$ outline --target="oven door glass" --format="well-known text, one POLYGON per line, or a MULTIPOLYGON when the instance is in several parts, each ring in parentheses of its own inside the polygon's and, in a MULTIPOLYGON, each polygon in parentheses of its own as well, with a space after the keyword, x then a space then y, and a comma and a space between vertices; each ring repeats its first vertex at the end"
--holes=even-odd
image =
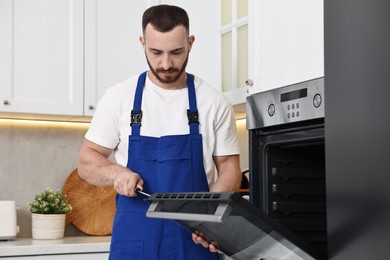
POLYGON ((170 194, 154 194, 148 199, 151 203, 147 213, 147 217, 163 218, 175 220, 193 232, 200 232, 208 241, 216 244, 220 251, 233 259, 243 259, 247 260, 254 259, 314 259, 310 249, 298 238, 250 203, 241 197, 240 193, 172 193, 170 194))

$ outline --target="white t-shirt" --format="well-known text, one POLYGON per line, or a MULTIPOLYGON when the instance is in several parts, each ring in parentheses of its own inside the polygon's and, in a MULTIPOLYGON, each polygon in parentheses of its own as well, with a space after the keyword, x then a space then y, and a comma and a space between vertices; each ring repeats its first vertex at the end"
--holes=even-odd
MULTIPOLYGON (((203 149, 203 161, 209 185, 215 181, 216 171, 212 156, 219 156, 239 154, 239 149, 232 106, 224 95, 196 76, 194 80, 199 118, 199 130, 202 135, 203 149)), ((128 154, 128 137, 131 133, 130 118, 138 76, 133 76, 125 81, 109 88, 100 100, 89 129, 85 136, 87 140, 107 148, 114 149, 115 162, 126 167, 128 154)), ((146 77, 142 100, 142 118, 141 135, 155 137, 171 135, 189 134, 187 111, 189 107, 188 88, 176 90, 166 90, 154 84, 146 77)))

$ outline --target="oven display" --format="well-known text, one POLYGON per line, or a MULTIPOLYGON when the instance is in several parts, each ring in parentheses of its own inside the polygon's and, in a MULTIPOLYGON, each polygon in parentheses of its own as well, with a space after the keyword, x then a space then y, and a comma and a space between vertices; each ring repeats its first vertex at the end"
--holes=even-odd
POLYGON ((296 90, 294 91, 288 92, 281 94, 281 102, 291 101, 292 100, 300 98, 307 97, 307 88, 305 88, 303 89, 296 90))

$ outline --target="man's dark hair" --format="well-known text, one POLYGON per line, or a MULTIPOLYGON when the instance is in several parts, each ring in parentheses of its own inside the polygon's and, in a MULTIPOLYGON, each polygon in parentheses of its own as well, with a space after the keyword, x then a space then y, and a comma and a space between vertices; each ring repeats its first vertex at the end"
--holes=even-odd
POLYGON ((154 29, 160 32, 167 32, 173 29, 179 25, 183 25, 189 35, 189 19, 186 11, 178 6, 168 5, 163 5, 159 5, 153 6, 149 8, 144 12, 142 20, 142 25, 143 33, 145 33, 146 26, 150 23, 154 29))

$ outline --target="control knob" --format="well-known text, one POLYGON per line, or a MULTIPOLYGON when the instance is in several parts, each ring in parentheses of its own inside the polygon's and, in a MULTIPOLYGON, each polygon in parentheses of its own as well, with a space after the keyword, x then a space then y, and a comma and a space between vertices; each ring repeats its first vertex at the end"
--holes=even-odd
POLYGON ((272 117, 275 113, 275 106, 272 102, 271 104, 269 104, 268 108, 268 112, 269 116, 271 116, 272 117))
POLYGON ((322 99, 321 95, 317 93, 314 97, 313 100, 313 105, 317 108, 321 105, 322 101, 322 99))

